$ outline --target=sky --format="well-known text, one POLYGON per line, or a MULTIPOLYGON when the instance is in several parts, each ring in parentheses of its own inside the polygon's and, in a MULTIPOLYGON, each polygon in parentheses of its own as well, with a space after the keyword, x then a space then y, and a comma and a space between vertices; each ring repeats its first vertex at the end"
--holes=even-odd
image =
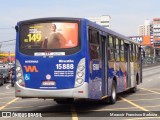
POLYGON ((111 23, 111 29, 117 32, 126 36, 133 36, 138 34, 138 26, 143 24, 145 19, 153 20, 153 18, 160 18, 160 0, 0 0, 0 35, 0 40, 1 51, 13 51, 14 53, 15 47, 15 43, 16 33, 14 28, 18 21, 26 20, 31 19, 37 18, 52 17, 75 17, 82 18, 95 17, 99 17, 102 15, 109 15, 111 18, 110 25, 111 23), (3 41, 7 41, 9 40, 11 42, 5 42, 1 43, 3 41))

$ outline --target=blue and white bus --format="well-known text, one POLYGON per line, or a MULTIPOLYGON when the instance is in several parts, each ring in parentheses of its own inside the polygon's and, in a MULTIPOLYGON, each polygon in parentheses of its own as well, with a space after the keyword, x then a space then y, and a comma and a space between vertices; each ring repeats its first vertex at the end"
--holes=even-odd
POLYGON ((16 40, 16 83, 15 87, 16 91, 16 97, 27 98, 31 98, 54 99, 57 103, 72 102, 77 98, 91 99, 98 100, 108 101, 109 100, 112 104, 116 102, 117 93, 119 93, 128 90, 135 92, 138 84, 142 83, 142 70, 141 49, 141 45, 132 41, 128 38, 124 36, 101 26, 86 19, 78 18, 43 18, 39 19, 35 19, 17 22, 16 31, 17 35, 16 40))

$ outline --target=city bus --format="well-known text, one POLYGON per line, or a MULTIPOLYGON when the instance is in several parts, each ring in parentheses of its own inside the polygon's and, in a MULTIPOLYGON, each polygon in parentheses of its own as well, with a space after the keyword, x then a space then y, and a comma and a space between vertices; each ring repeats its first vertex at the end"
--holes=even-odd
POLYGON ((95 23, 83 18, 61 18, 57 17, 55 18, 43 18, 27 20, 18 22, 16 27, 16 74, 15 93, 16 97, 26 98, 30 98, 53 99, 59 104, 68 103, 72 103, 76 99, 102 100, 104 102, 109 102, 113 104, 116 102, 117 94, 130 89, 131 92, 136 92, 137 86, 138 84, 142 83, 142 70, 141 45, 118 33, 103 27, 95 23))

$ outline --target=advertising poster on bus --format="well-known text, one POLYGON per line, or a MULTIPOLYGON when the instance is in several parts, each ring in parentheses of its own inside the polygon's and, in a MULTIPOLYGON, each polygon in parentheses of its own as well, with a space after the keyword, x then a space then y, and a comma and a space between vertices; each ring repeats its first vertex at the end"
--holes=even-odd
POLYGON ((27 25, 23 25, 21 29, 23 31, 21 36, 21 49, 55 49, 68 48, 72 48, 77 46, 78 44, 78 24, 76 23, 71 23, 55 22, 51 22, 49 23, 39 23, 27 25))

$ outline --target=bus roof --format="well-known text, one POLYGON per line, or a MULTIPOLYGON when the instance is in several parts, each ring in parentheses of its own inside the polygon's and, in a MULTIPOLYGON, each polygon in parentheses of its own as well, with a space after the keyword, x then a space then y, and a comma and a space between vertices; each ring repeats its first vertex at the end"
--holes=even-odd
POLYGON ((139 45, 141 44, 135 41, 132 41, 130 38, 116 32, 110 29, 104 27, 100 25, 85 18, 80 18, 66 17, 49 17, 47 18, 41 18, 26 20, 18 22, 18 24, 28 23, 33 22, 37 22, 52 21, 58 21, 56 20, 61 21, 67 20, 74 21, 85 21, 94 27, 99 29, 110 34, 118 37, 119 38, 124 39, 124 42, 129 44, 130 43, 139 44, 139 45))
POLYGON ((79 18, 65 17, 50 17, 46 18, 39 18, 27 20, 17 22, 20 24, 23 23, 37 22, 51 21, 60 21, 69 20, 73 21, 71 20, 75 21, 80 20, 83 18, 79 18))

